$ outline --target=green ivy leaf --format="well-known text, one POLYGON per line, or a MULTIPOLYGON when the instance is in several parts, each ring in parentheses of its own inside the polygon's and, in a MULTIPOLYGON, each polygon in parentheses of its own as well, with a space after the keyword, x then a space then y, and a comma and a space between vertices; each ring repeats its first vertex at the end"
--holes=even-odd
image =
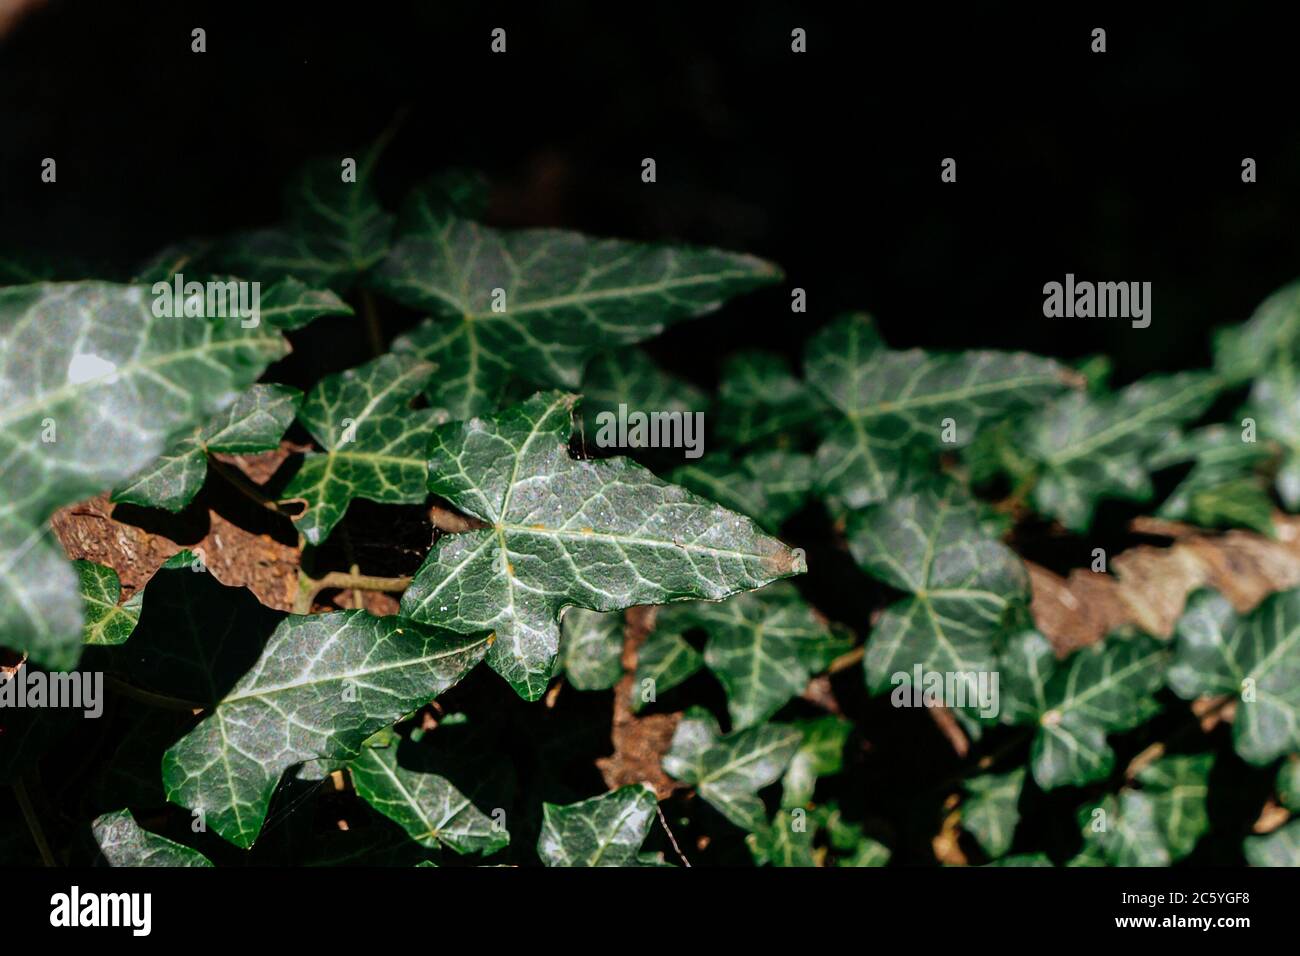
POLYGON ((710 636, 704 652, 705 662, 725 688, 733 728, 743 728, 762 723, 793 698, 803 692, 812 676, 851 647, 851 639, 835 634, 788 582, 780 582, 757 592, 739 595, 721 603, 695 602, 662 608, 656 621, 656 632, 683 634, 698 627, 710 636))
MULTIPOLYGON (((1275 366, 1254 379, 1248 403, 1242 414, 1255 421, 1259 437, 1273 439, 1282 447, 1282 459, 1278 468, 1275 483, 1278 494, 1288 511, 1300 510, 1300 379, 1297 375, 1296 363, 1300 358, 1288 356, 1275 366)), ((1261 452, 1272 451, 1267 447, 1241 442, 1245 447, 1260 448, 1261 452)))
POLYGON ((1270 295, 1256 310, 1247 322, 1216 331, 1214 343, 1214 362, 1216 371, 1230 384, 1242 383, 1278 364, 1300 361, 1300 281, 1288 285, 1270 295))
POLYGON ((623 646, 624 616, 618 612, 601 613, 571 606, 563 614, 561 620, 561 652, 557 663, 573 686, 579 690, 606 690, 617 684, 623 673, 621 659, 623 646))
POLYGON ((756 831, 747 835, 746 840, 757 865, 767 865, 784 868, 816 867, 813 842, 816 831, 805 810, 801 808, 778 810, 771 820, 756 831))
POLYGON ((817 781, 820 777, 838 774, 842 769, 844 748, 853 729, 852 723, 836 715, 825 715, 820 717, 797 721, 791 724, 802 732, 803 739, 782 779, 782 808, 804 807, 812 802, 817 781))
POLYGON ((1223 380, 1209 373, 1192 372, 1141 380, 1112 395, 1099 398, 1079 391, 1054 401, 1032 421, 1026 440, 1026 454, 1037 463, 1039 477, 1033 491, 1033 502, 1039 512, 1057 519, 1071 531, 1086 531, 1097 503, 1101 498, 1118 498, 1139 501, 1149 500, 1154 490, 1144 461, 1169 430, 1203 415, 1223 386, 1223 380))
POLYGON ((1024 767, 1004 774, 987 774, 968 779, 963 783, 968 797, 962 802, 961 825, 973 835, 981 848, 991 860, 1006 855, 1012 845, 1016 827, 1020 819, 1019 804, 1026 775, 1024 767))
POLYGON ((1285 807, 1293 812, 1300 812, 1300 755, 1292 754, 1281 763, 1275 787, 1279 800, 1285 807))
POLYGON ((846 532, 853 557, 867 573, 911 595, 885 609, 870 635, 864 662, 867 684, 872 693, 880 693, 894 683, 894 675, 903 673, 910 684, 915 666, 943 673, 989 672, 995 669, 995 638, 1028 603, 1029 579, 1021 561, 1008 547, 984 534, 979 504, 950 481, 892 499, 851 515, 846 532))
POLYGON ((752 350, 743 350, 727 358, 722 368, 718 391, 716 439, 724 446, 734 449, 790 443, 804 435, 827 411, 824 403, 815 391, 791 372, 784 358, 778 355, 752 350))
POLYGON ((646 699, 648 689, 653 689, 655 700, 660 695, 684 682, 700 670, 704 663, 703 656, 679 634, 657 629, 648 636, 639 649, 635 677, 635 685, 631 705, 633 712, 639 712, 644 705, 650 701, 646 699))
POLYGON ((317 758, 348 759, 355 755, 366 738, 432 699, 457 682, 483 657, 489 642, 484 637, 455 635, 397 617, 377 618, 363 611, 347 611, 303 617, 289 616, 276 627, 255 666, 208 708, 204 721, 164 754, 163 777, 169 800, 190 809, 203 811, 209 827, 234 844, 247 848, 255 840, 282 772, 294 764, 317 758))
POLYGON ((1024 353, 973 351, 949 354, 886 349, 868 316, 858 313, 842 316, 808 341, 804 376, 843 417, 829 429, 816 457, 821 491, 835 510, 860 508, 883 500, 895 490, 914 452, 969 445, 984 422, 1035 405, 1061 392, 1071 380, 1071 373, 1055 361, 1024 353), (952 442, 943 442, 946 420, 953 422, 952 442))
POLYGON ((719 599, 805 570, 802 555, 760 532, 750 521, 662 481, 627 458, 583 462, 569 457, 568 445, 576 396, 544 392, 491 418, 442 426, 434 431, 429 451, 429 489, 486 526, 438 539, 402 599, 402 613, 461 632, 496 631, 488 662, 527 700, 540 698, 552 673, 559 644, 558 612, 568 604, 604 612, 688 598, 719 599))
POLYGON ((344 293, 387 254, 394 218, 380 206, 370 178, 381 147, 377 146, 356 162, 356 182, 343 182, 342 157, 312 161, 298 173, 285 193, 286 222, 279 227, 235 235, 216 255, 218 267, 265 282, 294 277, 314 287, 328 287, 344 293))
POLYGON ((1250 836, 1243 841, 1243 853, 1251 866, 1281 867, 1293 867, 1300 866, 1300 818, 1266 835, 1250 836))
POLYGON ((605 412, 617 416, 620 403, 630 410, 689 413, 706 411, 710 402, 703 392, 689 383, 662 370, 641 349, 621 348, 599 354, 590 361, 583 372, 582 381, 584 430, 595 437, 599 426, 598 416, 605 412))
POLYGON ((679 467, 668 475, 671 481, 752 518, 769 531, 775 531, 809 499, 815 483, 815 474, 812 456, 775 450, 753 453, 737 461, 715 456, 679 467))
POLYGON ((1225 598, 1213 591, 1200 590, 1188 600, 1185 612, 1177 624, 1174 659, 1169 672, 1169 686, 1184 700, 1209 695, 1229 694, 1240 698, 1233 728, 1235 750, 1249 763, 1263 765, 1286 753, 1300 749, 1300 589, 1273 594, 1247 616, 1239 617, 1225 598))
POLYGON ((493 813, 503 807, 515 783, 510 765, 447 744, 447 733, 461 728, 440 728, 432 735, 426 734, 419 742, 370 744, 362 748, 361 755, 348 764, 356 793, 383 815, 401 825, 415 842, 428 848, 446 847, 459 854, 477 853, 488 855, 506 846, 511 838, 507 830, 493 819, 493 813))
POLYGON ((758 790, 776 781, 788 767, 803 740, 803 735, 797 727, 768 724, 736 731, 723 736, 715 719, 701 708, 691 707, 677 725, 670 749, 663 759, 663 769, 673 777, 695 788, 701 797, 734 824, 750 832, 759 831, 767 822, 763 801, 756 795, 758 790))
POLYGON ((641 847, 655 819, 657 801, 653 789, 643 785, 629 785, 594 798, 567 805, 543 803, 543 824, 537 847, 538 856, 547 867, 593 867, 664 866, 661 854, 643 854, 641 847))
POLYGON ((546 229, 503 232, 451 216, 432 224, 428 232, 403 237, 376 273, 376 284, 391 297, 408 306, 430 310, 438 321, 434 330, 425 332, 417 353, 447 369, 465 369, 458 395, 441 396, 453 407, 472 403, 464 395, 493 395, 512 373, 538 385, 577 387, 584 364, 597 352, 650 339, 673 322, 713 311, 734 295, 780 279, 776 266, 750 256, 715 250, 593 239, 574 233, 546 229))
POLYGON ((323 378, 308 394, 297 417, 323 450, 307 454, 281 495, 286 500, 302 500, 307 506, 293 521, 309 544, 321 544, 342 518, 354 497, 389 504, 422 503, 426 496, 427 467, 425 449, 430 429, 442 419, 432 409, 412 409, 411 404, 434 372, 434 366, 407 355, 387 354, 356 368, 323 378))
POLYGON ((1147 467, 1156 470, 1190 461, 1195 464, 1157 511, 1158 516, 1172 520, 1188 521, 1203 527, 1246 527, 1268 535, 1273 535, 1273 505, 1260 469, 1276 456, 1270 444, 1243 441, 1242 430, 1221 425, 1211 425, 1175 439, 1159 449, 1148 459, 1147 467))
POLYGON ((1151 716, 1155 706, 1151 696, 1163 683, 1169 651, 1149 636, 1112 634, 1106 640, 1078 650, 1052 672, 1041 692, 1046 708, 1038 717, 1038 730, 1031 747, 1032 776, 1044 792, 1065 785, 1083 785, 1108 777, 1114 767, 1114 752, 1106 741, 1107 734, 1131 729, 1151 716))
POLYGON ((1138 786, 1125 786, 1118 795, 1107 795, 1102 801, 1080 808, 1079 817, 1085 840, 1085 851, 1096 853, 1111 866, 1168 866, 1187 856, 1209 827, 1206 798, 1213 753, 1187 756, 1166 756, 1142 770, 1135 779, 1138 786))
POLYGON ((92 822, 92 832, 100 853, 107 864, 114 867, 209 867, 213 865, 209 859, 197 851, 141 828, 129 810, 124 809, 99 816, 92 822))
POLYGON ((30 653, 35 661, 60 670, 74 667, 80 653, 83 619, 76 575, 42 524, 56 508, 94 494, 143 467, 161 451, 177 432, 193 426, 229 403, 271 363, 288 351, 282 336, 265 326, 245 330, 238 319, 155 318, 144 288, 87 282, 0 289, 0 633, 7 644, 30 653))
POLYGON ((118 645, 128 639, 140 618, 142 592, 137 592, 126 603, 120 603, 121 587, 117 572, 112 568, 82 560, 72 562, 77 574, 85 611, 84 644, 118 645))
POLYGON ((159 459, 113 490, 112 500, 179 512, 192 501, 206 481, 208 453, 251 454, 275 449, 296 415, 303 394, 297 390, 284 385, 258 384, 245 391, 231 406, 173 445, 159 459))

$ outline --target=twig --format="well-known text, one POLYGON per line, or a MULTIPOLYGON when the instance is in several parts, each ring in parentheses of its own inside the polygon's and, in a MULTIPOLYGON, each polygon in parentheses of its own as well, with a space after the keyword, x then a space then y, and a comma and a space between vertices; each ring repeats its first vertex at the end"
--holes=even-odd
POLYGON ((44 866, 49 867, 56 867, 57 863, 46 838, 27 789, 25 780, 19 779, 13 785, 14 792, 30 832, 41 856, 44 866))
POLYGON ((335 571, 328 573, 321 578, 315 579, 302 575, 298 594, 294 606, 294 614, 309 614, 317 593, 326 589, 348 589, 381 591, 399 593, 405 590, 411 583, 411 577, 380 577, 335 571))
POLYGON ((856 665, 863 659, 865 652, 865 645, 860 645, 834 659, 828 667, 827 673, 834 674, 856 665))
POLYGON ((656 810, 660 824, 666 833, 673 848, 686 868, 690 868, 691 864, 676 841, 675 836, 668 823, 660 805, 656 801, 656 810))

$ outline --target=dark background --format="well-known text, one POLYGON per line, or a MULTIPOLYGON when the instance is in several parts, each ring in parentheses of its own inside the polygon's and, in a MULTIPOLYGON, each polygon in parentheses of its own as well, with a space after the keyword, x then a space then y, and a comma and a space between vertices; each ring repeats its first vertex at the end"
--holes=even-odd
POLYGON ((495 184, 490 221, 507 225, 554 225, 631 238, 680 239, 750 251, 775 260, 810 294, 808 315, 791 316, 785 287, 746 298, 704 324, 681 326, 651 348, 707 385, 724 353, 750 343, 798 354, 806 334, 841 308, 867 308, 895 346, 1023 348, 1068 358, 1104 351, 1115 359, 1119 379, 1206 363, 1210 328, 1244 318, 1268 292, 1300 273, 1300 234, 1291 227, 1300 198, 1300 124, 1294 123, 1294 42, 1286 21, 1262 9, 1188 4, 1142 19, 1097 5, 1075 15, 997 6, 947 13, 928 5, 908 14, 853 4, 533 4, 527 9, 480 3, 124 3, 52 0, 23 21, 0 47, 0 246, 126 266, 179 238, 271 223, 279 217, 279 193, 292 170, 315 154, 358 154, 405 106, 410 111, 378 171, 378 189, 391 205, 425 173, 450 164, 480 167, 495 184), (1120 321, 1052 322, 1042 317, 1042 284, 1070 272, 1083 278, 1153 282, 1154 322, 1144 331, 1120 321), (44 156, 58 159, 57 187, 38 182, 44 156), (790 53, 790 29, 808 30, 808 53, 790 53), (190 53, 190 29, 207 29, 208 53, 190 53), (1092 27, 1108 30, 1108 53, 1090 53, 1092 27), (508 30, 508 53, 488 51, 494 26, 508 30), (958 183, 940 183, 939 162, 957 158, 958 183), (1242 157, 1258 160, 1258 183, 1241 183, 1242 157), (657 159, 658 183, 641 183, 640 160, 657 159))

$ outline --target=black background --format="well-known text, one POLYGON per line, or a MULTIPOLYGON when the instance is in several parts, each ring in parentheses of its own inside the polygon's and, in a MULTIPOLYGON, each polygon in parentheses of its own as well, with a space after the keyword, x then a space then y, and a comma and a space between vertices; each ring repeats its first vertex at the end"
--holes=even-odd
POLYGON ((1300 272, 1300 237, 1292 226, 1300 194, 1300 129, 1294 121, 1294 49, 1284 13, 1232 4, 1184 4, 1135 16, 1099 4, 1071 14, 993 5, 951 13, 927 4, 907 13, 855 4, 474 4, 124 3, 51 0, 0 47, 0 245, 126 266, 180 237, 271 223, 279 216, 279 191, 294 168, 313 154, 358 154, 403 108, 410 111, 377 174, 380 193, 391 203, 427 172, 453 163, 481 168, 495 184, 490 221, 505 225, 555 225, 632 238, 680 239, 750 251, 776 260, 809 295, 809 314, 790 315, 787 286, 745 298, 714 319, 677 328, 651 350, 708 385, 723 354, 750 343, 798 355, 807 333, 842 308, 868 309, 894 346, 1023 348, 1063 357, 1109 352, 1123 382, 1146 372, 1206 364, 1210 328, 1245 318, 1262 297, 1300 272), (1053 322, 1042 317, 1042 284, 1070 273, 1097 280, 1153 282, 1154 322, 1137 331, 1123 321, 1053 322), (958 159, 958 183, 941 184, 938 164, 947 155, 958 159), (44 156, 59 160, 57 186, 38 182, 44 156), (492 55, 489 33, 497 25, 507 29, 508 53, 492 55), (658 183, 642 184, 639 161, 649 155, 658 163, 658 183), (190 29, 206 28, 208 53, 190 53, 190 29), (1092 27, 1108 29, 1108 52, 1090 53, 1092 27), (808 53, 789 51, 794 26, 808 30, 808 53), (1244 156, 1258 160, 1258 183, 1240 182, 1244 156))

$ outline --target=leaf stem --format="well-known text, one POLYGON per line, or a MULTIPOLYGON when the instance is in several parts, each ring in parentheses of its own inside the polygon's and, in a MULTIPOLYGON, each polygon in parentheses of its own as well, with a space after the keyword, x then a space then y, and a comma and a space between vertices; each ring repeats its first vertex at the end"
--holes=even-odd
POLYGON ((28 791, 25 780, 20 779, 13 784, 13 789, 26 823, 41 856, 44 866, 49 867, 56 867, 57 863, 46 838, 28 791))
POLYGON ((302 575, 298 594, 294 606, 294 614, 309 614, 316 595, 321 591, 327 589, 348 589, 381 591, 399 593, 411 585, 412 577, 382 577, 335 571, 328 573, 317 579, 302 575))
POLYGON ((145 704, 165 709, 190 713, 205 709, 202 704, 173 696, 156 693, 125 682, 111 675, 106 675, 106 684, 116 692, 145 704))
POLYGON ((260 488, 251 482, 242 472, 209 454, 208 463, 215 473, 219 475, 238 491, 246 497, 261 507, 279 514, 285 514, 279 504, 268 498, 261 492, 260 488))

